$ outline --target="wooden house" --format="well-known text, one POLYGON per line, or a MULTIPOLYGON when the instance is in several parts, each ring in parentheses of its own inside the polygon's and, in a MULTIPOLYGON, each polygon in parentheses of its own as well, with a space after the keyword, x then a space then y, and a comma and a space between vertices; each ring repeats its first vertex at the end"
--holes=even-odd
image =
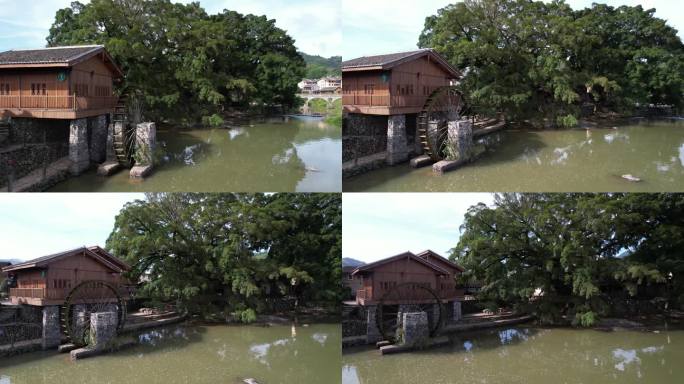
POLYGON ((65 119, 70 120, 112 113, 118 99, 113 92, 113 82, 123 77, 122 72, 102 45, 91 45, 25 50, 12 50, 0 53, 0 117, 18 117, 48 119, 65 119))
POLYGON ((125 283, 123 273, 129 270, 129 266, 100 247, 94 247, 84 247, 50 255, 2 268, 3 272, 13 275, 16 282, 16 288, 10 288, 10 299, 13 304, 24 304, 41 306, 62 304, 70 290, 82 281, 95 280, 105 281, 118 287, 125 283))
POLYGON ((440 55, 431 49, 423 49, 415 51, 357 58, 342 63, 343 104, 344 112, 351 113, 373 115, 380 115, 415 114, 421 111, 429 95, 439 87, 450 85, 461 76, 460 72, 452 66, 440 55))
MULTIPOLYGON (((351 273, 352 277, 360 280, 360 287, 356 294, 356 303, 362 305, 375 305, 388 292, 398 285, 408 283, 421 285, 435 292, 443 302, 452 302, 461 299, 464 294, 462 290, 457 288, 456 281, 464 269, 458 265, 432 251, 428 250, 417 254, 407 252, 358 267, 351 273)), ((426 300, 431 299, 427 295, 426 300)))
POLYGON ((358 290, 362 288, 362 279, 357 277, 353 276, 353 272, 357 269, 357 267, 349 266, 342 266, 343 278, 343 285, 349 288, 352 298, 355 298, 358 290))

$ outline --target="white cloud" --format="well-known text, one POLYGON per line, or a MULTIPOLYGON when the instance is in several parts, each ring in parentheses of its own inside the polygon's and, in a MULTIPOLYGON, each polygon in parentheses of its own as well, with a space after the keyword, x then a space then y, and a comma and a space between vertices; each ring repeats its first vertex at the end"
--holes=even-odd
MULTIPOLYGON (((276 19, 276 26, 286 30, 295 39, 298 49, 309 54, 316 54, 328 57, 341 54, 342 38, 340 0, 306 0, 292 1, 270 0, 200 0, 200 4, 210 13, 220 12, 224 9, 231 9, 244 14, 249 13, 266 16, 270 19, 276 19)), ((0 0, 0 51, 16 48, 32 48, 45 46, 47 37, 57 11, 62 8, 69 7, 71 0, 44 0, 38 1, 0 0), (3 39, 9 35, 15 35, 17 39, 3 39)), ((194 0, 183 0, 179 3, 188 3, 194 0)), ((82 3, 89 3, 89 0, 81 0, 82 3)))
POLYGON ((63 194, 43 194, 29 193, 27 194, 5 194, 0 196, 0 259, 8 259, 15 258, 25 260, 57 252, 82 246, 99 245, 103 246, 113 227, 115 217, 126 202, 144 198, 143 194, 109 193, 63 194))
POLYGON ((444 255, 457 243, 460 236, 460 227, 468 208, 480 202, 492 204, 494 195, 488 194, 443 193, 348 193, 343 195, 343 256, 370 262, 409 250, 415 252, 431 249, 444 255))

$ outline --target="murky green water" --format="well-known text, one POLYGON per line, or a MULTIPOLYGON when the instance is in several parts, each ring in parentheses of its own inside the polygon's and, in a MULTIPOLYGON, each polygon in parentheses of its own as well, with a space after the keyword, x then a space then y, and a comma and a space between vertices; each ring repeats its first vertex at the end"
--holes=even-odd
POLYGON ((282 192, 339 192, 341 188, 341 130, 320 120, 270 119, 269 122, 234 129, 207 129, 177 132, 158 130, 157 138, 160 145, 166 152, 165 158, 150 177, 141 182, 131 180, 125 170, 107 178, 97 176, 93 171, 59 184, 50 191, 59 192, 104 192, 149 191, 218 192, 222 191, 245 192, 265 191, 282 192))
POLYGON ((243 378, 253 378, 262 384, 285 383, 299 384, 340 383, 341 328, 339 324, 313 324, 307 327, 274 326, 269 328, 246 326, 174 326, 146 332, 139 336, 140 345, 114 353, 70 363, 67 355, 51 353, 35 353, 0 359, 0 384, 121 383, 169 384, 178 383, 242 383, 243 378))
POLYGON ((552 329, 517 327, 465 335, 455 341, 453 346, 421 352, 384 356, 374 349, 359 349, 343 354, 342 384, 404 383, 497 384, 501 383, 544 384, 554 383, 558 384, 647 383, 684 383, 684 331, 663 331, 657 334, 653 333, 624 331, 610 333, 590 330, 552 329))
POLYGON ((430 167, 415 170, 404 164, 371 172, 344 181, 344 191, 474 191, 564 192, 577 191, 592 192, 641 191, 645 192, 666 191, 684 191, 684 119, 652 122, 643 121, 637 124, 599 129, 581 129, 550 131, 506 131, 490 137, 490 151, 474 162, 442 176, 433 173, 430 167), (640 178, 641 182, 631 182, 620 177, 627 174, 640 178))

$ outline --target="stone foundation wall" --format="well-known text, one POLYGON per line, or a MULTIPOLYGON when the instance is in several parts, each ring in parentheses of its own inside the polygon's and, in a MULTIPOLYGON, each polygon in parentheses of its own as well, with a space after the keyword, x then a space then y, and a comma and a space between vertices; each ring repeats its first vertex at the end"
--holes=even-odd
POLYGON ((53 142, 45 145, 41 144, 31 144, 24 146, 17 145, 0 149, 0 187, 4 187, 8 185, 8 180, 11 176, 15 180, 25 176, 31 172, 42 167, 68 155, 69 145, 65 142, 53 142))
POLYGON ((344 117, 342 127, 343 162, 351 161, 363 157, 387 151, 387 125, 388 121, 387 116, 381 116, 353 114, 349 114, 344 117))
POLYGON ((342 337, 359 336, 365 336, 367 331, 367 323, 368 317, 367 308, 362 306, 357 306, 351 311, 347 314, 343 316, 342 321, 342 337))
POLYGON ((25 305, 19 306, 0 306, 0 357, 16 355, 41 349, 42 345, 41 341, 43 336, 43 313, 41 307, 25 305))
POLYGON ((18 144, 36 144, 45 142, 67 142, 69 135, 69 120, 43 119, 15 118, 10 121, 10 134, 7 145, 18 144))

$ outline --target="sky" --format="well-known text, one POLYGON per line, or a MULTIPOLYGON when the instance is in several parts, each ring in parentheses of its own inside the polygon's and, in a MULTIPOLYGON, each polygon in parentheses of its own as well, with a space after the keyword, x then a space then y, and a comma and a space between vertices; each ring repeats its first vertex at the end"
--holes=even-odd
POLYGON ((463 223, 464 216, 470 206, 482 202, 490 206, 494 199, 492 194, 475 193, 471 194, 461 193, 344 193, 343 198, 343 256, 363 261, 367 263, 408 251, 415 253, 430 249, 446 257, 449 250, 457 244, 460 236, 460 227, 463 223))
MULTIPOLYGON (((278 27, 286 30, 296 41, 295 45, 302 52, 327 57, 339 55, 342 42, 340 0, 200 0, 201 5, 211 14, 219 13, 225 8, 245 14, 267 15, 269 19, 275 19, 278 27)), ((69 6, 72 0, 0 0, 0 51, 12 49, 44 47, 49 30, 57 10, 69 6)), ((190 3, 192 0, 181 0, 182 3, 190 3)), ((90 0, 81 0, 83 4, 90 0)))
MULTIPOLYGON (((344 42, 341 52, 344 61, 363 56, 408 51, 417 49, 418 38, 423 29, 425 18, 438 12, 436 11, 456 1, 446 0, 434 0, 402 1, 406 6, 396 6, 397 0, 342 0, 342 30, 344 42), (363 16, 359 17, 358 11, 363 9, 363 16)), ((684 36, 684 2, 680 0, 575 0, 565 0, 574 9, 581 9, 590 6, 592 2, 608 4, 612 6, 628 5, 635 6, 641 4, 645 9, 656 8, 655 16, 667 20, 669 25, 678 30, 680 38, 684 36)))
POLYGON ((144 194, 112 193, 69 193, 63 194, 26 193, 22 194, 4 194, 0 196, 0 260, 12 259, 27 260, 84 246, 104 245, 113 228, 115 217, 126 202, 144 198, 144 194))

